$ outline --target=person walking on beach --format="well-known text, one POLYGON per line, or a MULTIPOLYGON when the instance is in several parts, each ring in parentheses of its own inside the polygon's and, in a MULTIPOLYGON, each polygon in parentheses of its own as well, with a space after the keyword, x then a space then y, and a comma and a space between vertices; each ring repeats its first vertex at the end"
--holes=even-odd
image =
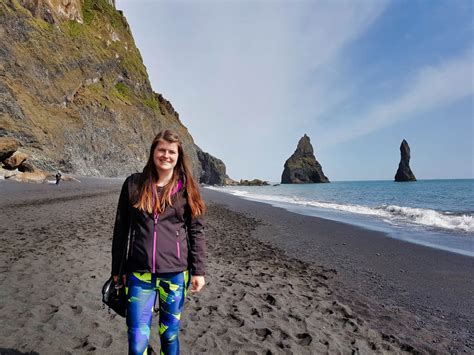
POLYGON ((62 175, 60 171, 58 170, 57 174, 55 175, 56 183, 54 184, 58 185, 59 185, 59 184, 61 180, 62 175))
POLYGON ((128 328, 129 354, 147 354, 153 310, 158 301, 159 307, 159 331, 162 354, 179 354, 179 333, 181 313, 188 288, 194 293, 199 292, 205 284, 205 245, 202 216, 205 211, 205 205, 189 166, 188 160, 179 137, 172 130, 164 130, 155 137, 151 145, 148 161, 142 172, 129 176, 124 182, 119 199, 113 235, 112 250, 112 274, 116 282, 122 278, 126 279, 128 303, 126 324, 128 328), (127 246, 129 235, 130 240, 124 275, 119 275, 120 265, 127 246))

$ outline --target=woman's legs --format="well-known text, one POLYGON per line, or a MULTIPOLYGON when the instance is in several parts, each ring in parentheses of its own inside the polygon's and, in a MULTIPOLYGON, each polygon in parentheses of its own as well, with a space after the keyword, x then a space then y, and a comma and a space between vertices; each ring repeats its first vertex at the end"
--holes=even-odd
POLYGON ((129 275, 128 286, 128 297, 129 301, 127 313, 128 338, 129 346, 129 354, 138 355, 146 354, 150 333, 153 307, 155 299, 156 290, 151 281, 151 274, 147 273, 142 275, 133 273, 129 275))
POLYGON ((179 330, 181 313, 189 284, 190 279, 189 270, 184 272, 153 275, 149 273, 134 273, 129 275, 128 284, 128 294, 129 302, 127 316, 128 335, 129 345, 129 354, 146 354, 150 334, 150 330, 152 319, 152 315, 156 292, 158 292, 159 300, 159 330, 161 346, 161 354, 170 355, 179 354, 179 330))
POLYGON ((189 284, 189 271, 179 273, 159 274, 156 285, 159 293, 160 302, 159 311, 160 320, 159 323, 159 328, 161 347, 161 354, 170 355, 179 354, 179 333, 181 313, 189 284))

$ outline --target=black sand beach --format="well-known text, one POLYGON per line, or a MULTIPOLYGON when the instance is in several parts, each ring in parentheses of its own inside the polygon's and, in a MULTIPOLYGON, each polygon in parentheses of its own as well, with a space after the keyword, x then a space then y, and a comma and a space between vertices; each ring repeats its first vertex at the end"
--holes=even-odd
MULTIPOLYGON (((294 214, 278 208, 203 189, 203 194, 209 206, 207 219, 208 266, 205 289, 198 295, 189 295, 184 311, 181 338, 183 354, 275 354, 474 353, 473 321, 474 317, 474 259, 396 240, 378 233, 336 222, 294 214)), ((66 182, 57 187, 53 185, 30 185, 0 180, 1 203, 0 246, 0 354, 38 353, 42 354, 127 353, 125 321, 102 308, 99 290, 110 272, 110 252, 112 228, 121 179, 81 179, 81 183, 66 182)), ((155 349, 159 348, 157 322, 154 323, 151 344, 155 349)))

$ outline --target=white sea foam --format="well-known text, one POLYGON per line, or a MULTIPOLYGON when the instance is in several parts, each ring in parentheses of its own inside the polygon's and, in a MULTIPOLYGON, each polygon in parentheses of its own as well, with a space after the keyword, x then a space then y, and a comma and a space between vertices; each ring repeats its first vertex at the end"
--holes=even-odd
POLYGON ((392 216, 408 220, 414 223, 434 227, 455 230, 461 230, 467 232, 474 232, 474 220, 473 216, 465 215, 455 215, 448 213, 444 213, 428 209, 404 207, 394 205, 382 206, 381 209, 387 212, 392 216))
POLYGON ((338 211, 342 212, 376 217, 392 224, 400 224, 398 223, 420 225, 433 228, 462 231, 470 233, 474 233, 474 219, 472 215, 457 215, 447 212, 441 212, 429 209, 405 207, 394 205, 386 205, 373 208, 373 207, 351 204, 344 204, 328 202, 322 202, 294 196, 269 195, 253 193, 248 191, 234 189, 209 187, 212 189, 251 199, 273 203, 280 203, 320 209, 338 211))

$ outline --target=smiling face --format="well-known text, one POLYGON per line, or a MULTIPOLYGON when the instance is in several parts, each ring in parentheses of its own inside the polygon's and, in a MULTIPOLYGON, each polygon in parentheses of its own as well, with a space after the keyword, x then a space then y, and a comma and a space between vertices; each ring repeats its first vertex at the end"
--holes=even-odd
POLYGON ((178 142, 171 143, 160 139, 154 151, 153 159, 156 168, 159 175, 168 174, 172 172, 177 163, 179 155, 178 148, 178 142))

